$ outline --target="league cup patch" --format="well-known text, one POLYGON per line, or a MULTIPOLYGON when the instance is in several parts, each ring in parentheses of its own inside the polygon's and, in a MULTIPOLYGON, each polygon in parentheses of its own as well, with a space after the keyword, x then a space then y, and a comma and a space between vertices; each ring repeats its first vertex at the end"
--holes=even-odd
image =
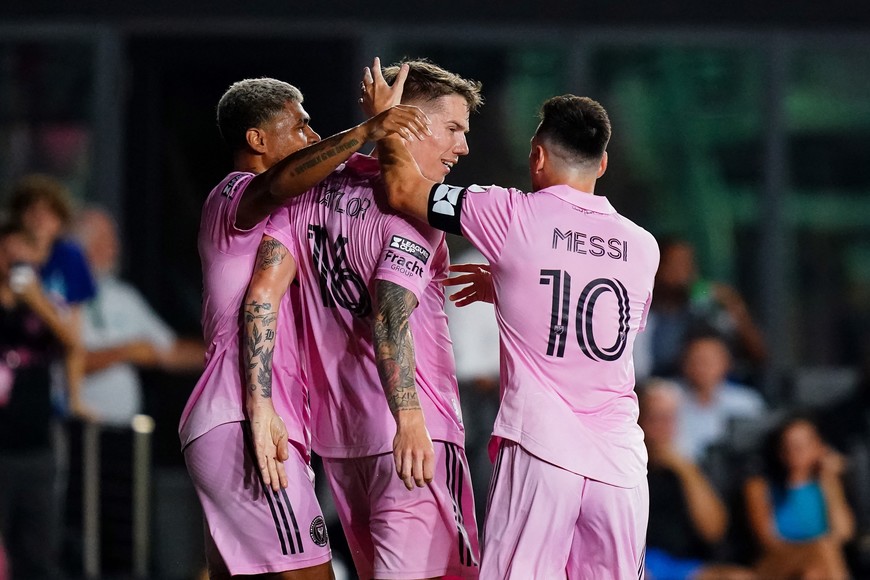
POLYGON ((417 243, 397 235, 393 235, 389 247, 399 250, 414 257, 419 260, 424 264, 426 264, 430 256, 430 252, 417 243))
POLYGON ((328 542, 328 535, 326 526, 323 517, 318 515, 311 523, 309 530, 311 539, 317 546, 324 547, 328 542))

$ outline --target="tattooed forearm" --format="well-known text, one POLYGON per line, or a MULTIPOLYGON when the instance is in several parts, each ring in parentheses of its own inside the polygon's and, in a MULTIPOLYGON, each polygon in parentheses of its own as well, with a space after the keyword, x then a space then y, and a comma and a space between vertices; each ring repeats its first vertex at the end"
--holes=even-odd
POLYGON ((267 302, 262 303, 252 300, 244 304, 245 331, 244 336, 244 360, 247 386, 251 393, 256 392, 259 386, 261 397, 270 399, 272 391, 272 362, 275 344, 275 327, 277 322, 278 308, 267 302))
POLYGON ((362 145, 361 141, 355 138, 350 138, 348 141, 325 147, 322 151, 317 151, 313 157, 298 165, 293 168, 293 174, 297 176, 315 167, 321 163, 339 154, 348 150, 356 150, 362 145))
POLYGON ((409 323, 409 316, 417 304, 415 296, 407 290, 393 283, 385 281, 377 281, 377 289, 378 309, 374 323, 374 337, 378 370, 391 412, 395 415, 399 410, 421 409, 415 383, 415 357, 413 340, 409 323))

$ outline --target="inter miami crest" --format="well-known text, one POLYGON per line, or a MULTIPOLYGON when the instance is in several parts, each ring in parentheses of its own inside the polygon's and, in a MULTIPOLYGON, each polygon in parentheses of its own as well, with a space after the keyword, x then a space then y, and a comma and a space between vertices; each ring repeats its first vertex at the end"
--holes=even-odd
POLYGON ((325 522, 322 516, 318 515, 311 523, 309 530, 311 538, 315 544, 321 547, 325 546, 328 542, 328 534, 325 522))

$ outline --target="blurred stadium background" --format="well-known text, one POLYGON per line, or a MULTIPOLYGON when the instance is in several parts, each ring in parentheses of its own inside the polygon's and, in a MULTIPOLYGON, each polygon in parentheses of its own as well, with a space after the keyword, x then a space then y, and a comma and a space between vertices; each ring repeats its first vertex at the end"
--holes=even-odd
MULTIPOLYGON (((230 161, 214 125, 214 106, 227 85, 246 76, 275 76, 301 88, 314 128, 325 137, 362 119, 355 100, 360 72, 377 54, 386 64, 404 56, 424 56, 463 75, 483 81, 487 105, 471 122, 470 153, 450 176, 451 183, 495 183, 528 187, 526 159, 538 104, 547 97, 567 92, 592 96, 608 108, 614 125, 610 169, 600 185, 620 211, 659 235, 681 235, 695 244, 704 275, 739 287, 765 331, 772 353, 761 389, 772 403, 791 400, 799 378, 822 369, 856 369, 867 352, 870 301, 870 4, 855 1, 611 2, 592 3, 545 0, 521 3, 351 1, 327 3, 211 0, 132 2, 5 0, 0 9, 0 202, 15 178, 32 171, 48 172, 67 182, 80 202, 100 202, 120 215, 125 245, 125 274, 181 334, 198 334, 201 281, 195 240, 201 203, 211 187, 228 171, 230 161)), ((198 561, 198 521, 179 455, 174 426, 195 377, 170 377, 154 372, 148 376, 148 410, 156 420, 153 444, 154 508, 148 577, 187 577, 198 561)))

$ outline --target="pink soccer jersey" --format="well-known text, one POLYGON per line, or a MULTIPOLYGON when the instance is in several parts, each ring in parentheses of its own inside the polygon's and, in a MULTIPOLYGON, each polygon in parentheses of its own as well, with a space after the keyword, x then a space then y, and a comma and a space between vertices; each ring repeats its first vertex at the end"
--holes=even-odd
MULTIPOLYGON (((644 328, 658 262, 658 246, 652 235, 616 212, 607 199, 558 185, 530 194, 508 188, 470 186, 461 203, 461 231, 491 263, 501 344, 501 404, 494 428, 494 443, 500 438, 515 441, 537 457, 578 474, 616 486, 633 487, 644 481, 646 470, 646 453, 641 429, 637 426, 638 406, 634 390, 633 343, 638 332, 644 328)), ((441 185, 452 197, 456 189, 441 185)))
POLYGON ((377 373, 372 332, 373 297, 377 280, 390 281, 414 293, 419 303, 410 318, 416 358, 416 385, 431 439, 464 445, 464 438, 452 350, 443 309, 444 295, 441 283, 445 278, 449 259, 444 234, 420 222, 411 222, 389 211, 383 198, 372 189, 382 190, 377 160, 357 153, 323 182, 272 216, 266 233, 278 239, 296 255, 302 291, 304 335, 303 342, 311 388, 312 444, 315 451, 326 458, 359 457, 391 452, 396 427, 377 373))
MULTIPOLYGON (((194 388, 182 413, 179 428, 182 447, 220 424, 245 420, 244 385, 240 352, 241 330, 240 326, 242 305, 254 266, 259 245, 268 220, 264 220, 249 230, 241 231, 234 226, 238 204, 254 174, 234 172, 229 175, 211 191, 203 207, 198 243, 203 273, 203 303, 202 320, 203 334, 207 345, 205 370, 194 388)), ((299 368, 297 339, 289 293, 280 305, 279 328, 273 360, 273 404, 288 428, 289 438, 307 453, 309 443, 307 393, 299 368)))

